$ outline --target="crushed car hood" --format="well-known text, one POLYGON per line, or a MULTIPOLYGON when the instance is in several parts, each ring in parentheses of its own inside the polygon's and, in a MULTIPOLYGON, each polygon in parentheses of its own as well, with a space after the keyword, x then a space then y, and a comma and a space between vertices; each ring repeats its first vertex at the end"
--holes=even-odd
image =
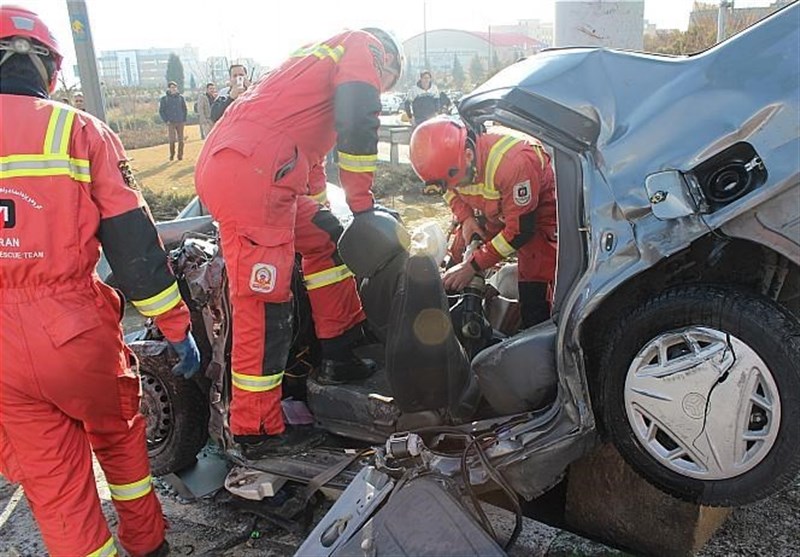
POLYGON ((505 69, 462 101, 459 112, 473 123, 506 113, 510 120, 522 118, 534 134, 579 151, 590 151, 598 168, 625 210, 648 206, 641 184, 644 176, 663 170, 687 171, 713 155, 738 142, 749 142, 763 159, 773 184, 797 178, 798 134, 800 91, 800 3, 794 3, 758 24, 707 51, 688 57, 673 57, 598 48, 573 48, 544 51, 505 69))

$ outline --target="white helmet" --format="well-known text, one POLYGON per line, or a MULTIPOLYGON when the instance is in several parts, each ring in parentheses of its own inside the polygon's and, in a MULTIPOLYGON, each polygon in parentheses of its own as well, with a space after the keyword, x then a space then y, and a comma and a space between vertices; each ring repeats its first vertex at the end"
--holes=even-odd
POLYGON ((390 33, 382 29, 373 27, 362 28, 362 30, 374 36, 383 46, 386 53, 394 55, 393 63, 391 69, 395 76, 389 88, 390 90, 400 80, 403 74, 405 65, 405 59, 402 44, 390 33))

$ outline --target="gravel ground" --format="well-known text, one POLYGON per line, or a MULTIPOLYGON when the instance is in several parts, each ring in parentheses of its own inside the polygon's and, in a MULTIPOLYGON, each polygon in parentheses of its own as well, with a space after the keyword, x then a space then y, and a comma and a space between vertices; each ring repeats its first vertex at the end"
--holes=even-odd
POLYGON ((771 498, 756 504, 736 509, 723 526, 697 556, 701 557, 737 556, 800 556, 800 476, 790 488, 771 498))
MULTIPOLYGON (((302 541, 301 537, 270 525, 261 520, 256 523, 251 516, 240 513, 224 502, 224 497, 204 499, 186 503, 168 489, 157 483, 160 500, 170 525, 168 538, 175 556, 270 557, 292 555, 302 541)), ((800 477, 793 487, 766 501, 736 510, 724 526, 697 557, 748 556, 800 556, 800 477)), ((8 484, 0 475, 0 557, 37 557, 46 554, 36 526, 25 499, 18 487, 8 484)), ((622 555, 601 545, 534 521, 526 521, 526 532, 521 539, 521 545, 511 552, 513 556, 593 556, 622 555)), ((102 473, 98 473, 98 487, 104 510, 112 530, 116 530, 116 520, 102 473)), ((512 524, 507 512, 502 521, 506 526, 512 524)), ((319 517, 325 512, 324 508, 317 513, 319 517)))

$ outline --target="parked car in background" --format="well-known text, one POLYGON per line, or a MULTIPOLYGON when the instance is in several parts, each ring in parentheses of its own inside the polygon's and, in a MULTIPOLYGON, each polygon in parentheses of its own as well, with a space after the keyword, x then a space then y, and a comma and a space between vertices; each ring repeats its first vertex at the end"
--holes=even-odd
POLYGON ((394 114, 400 111, 402 104, 402 99, 398 95, 391 93, 385 93, 381 95, 381 114, 394 114))

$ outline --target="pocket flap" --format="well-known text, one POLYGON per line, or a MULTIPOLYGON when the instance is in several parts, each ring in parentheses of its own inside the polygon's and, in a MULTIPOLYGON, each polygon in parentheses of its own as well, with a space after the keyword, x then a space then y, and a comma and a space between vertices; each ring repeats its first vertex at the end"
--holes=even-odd
POLYGON ((60 347, 83 333, 101 325, 101 320, 94 302, 79 306, 74 306, 54 319, 47 320, 42 324, 45 330, 52 341, 55 347, 60 347))
POLYGON ((225 149, 231 149, 246 157, 251 155, 255 149, 252 139, 249 141, 239 137, 229 137, 216 141, 211 151, 213 155, 225 149))
POLYGON ((260 226, 239 226, 236 231, 239 235, 255 245, 270 247, 278 246, 292 242, 294 239, 294 231, 290 229, 260 226))

